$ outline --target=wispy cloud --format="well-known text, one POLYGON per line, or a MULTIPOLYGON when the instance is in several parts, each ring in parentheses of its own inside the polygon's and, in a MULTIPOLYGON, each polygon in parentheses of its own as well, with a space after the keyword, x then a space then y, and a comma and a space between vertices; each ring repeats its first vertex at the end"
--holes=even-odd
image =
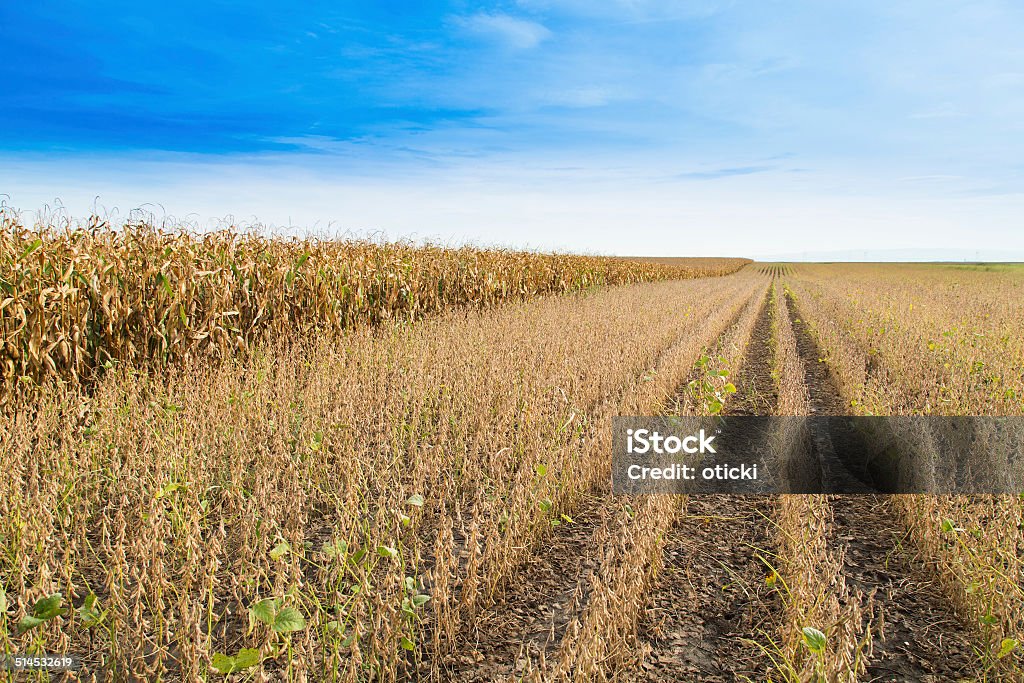
POLYGON ((933 174, 931 175, 923 175, 902 177, 898 179, 901 182, 942 182, 958 180, 964 176, 945 174, 933 174))
POLYGON ((767 172, 778 169, 776 166, 764 165, 747 166, 711 169, 706 171, 697 171, 680 173, 675 175, 674 178, 685 180, 708 180, 736 176, 750 175, 767 172))
MULTIPOLYGON (((949 239, 985 228, 988 240, 1018 238, 1024 187, 1024 96, 1023 5, 1005 0, 973 0, 936 10, 929 0, 764 3, 756 0, 454 0, 407 4, 400 13, 387 3, 296 3, 286 14, 268 0, 241 5, 194 0, 140 5, 131 11, 57 0, 47 3, 11 3, 1 11, 10 59, 0 59, 4 96, 0 114, 0 188, 25 204, 80 188, 86 198, 107 192, 94 167, 127 168, 127 161, 189 154, 181 174, 199 173, 195 159, 242 166, 303 165, 278 195, 249 193, 244 182, 226 183, 199 204, 200 181, 176 198, 213 211, 234 191, 264 212, 310 202, 303 188, 323 173, 321 210, 334 206, 329 188, 375 179, 379 192, 372 204, 353 189, 367 223, 392 210, 391 228, 425 222, 433 205, 436 225, 463 217, 468 225, 545 226, 540 235, 586 220, 595 197, 629 191, 600 223, 627 243, 641 235, 612 227, 637 223, 631 215, 641 203, 654 222, 670 231, 690 220, 703 228, 727 224, 740 205, 786 229, 804 220, 806 241, 840 239, 819 226, 839 226, 859 241, 872 225, 881 238, 906 225, 909 242, 936 237, 935 225, 945 225, 949 239), (430 186, 410 202, 403 194, 446 173, 467 183, 458 201, 430 186), (43 194, 21 195, 28 182, 17 172, 25 158, 39 159, 35 184, 43 194), (509 211, 546 192, 558 213, 509 211), (74 178, 65 172, 71 160, 101 158, 74 178), (755 206, 777 201, 774 213, 755 206)), ((167 187, 154 180, 134 194, 144 201, 166 201, 167 187)), ((159 178, 166 166, 154 167, 144 179, 159 178)))
POLYGON ((540 23, 502 13, 490 13, 482 12, 470 15, 454 17, 453 22, 459 29, 469 34, 488 39, 493 39, 506 46, 518 49, 532 49, 552 36, 552 32, 540 23))

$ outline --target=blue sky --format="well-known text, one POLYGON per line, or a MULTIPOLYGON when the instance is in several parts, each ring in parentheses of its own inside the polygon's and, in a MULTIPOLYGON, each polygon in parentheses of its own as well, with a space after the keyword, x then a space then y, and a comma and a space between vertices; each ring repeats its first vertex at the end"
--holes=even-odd
POLYGON ((997 0, 856 2, 519 0, 500 3, 48 2, 0 4, 0 195, 26 212, 60 204, 77 216, 98 207, 121 215, 138 206, 205 225, 228 216, 294 231, 348 232, 618 253, 740 253, 754 255, 852 249, 941 248, 1024 252, 1024 7, 997 0))

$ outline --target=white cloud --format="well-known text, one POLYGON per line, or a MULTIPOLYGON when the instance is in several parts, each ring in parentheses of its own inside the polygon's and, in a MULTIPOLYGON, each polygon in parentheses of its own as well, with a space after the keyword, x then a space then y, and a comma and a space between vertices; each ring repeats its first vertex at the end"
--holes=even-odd
POLYGON ((510 47, 521 49, 529 49, 535 47, 552 35, 551 31, 541 24, 502 13, 479 13, 455 18, 455 24, 468 33, 485 38, 494 39, 510 47))
POLYGON ((898 178, 900 182, 939 182, 959 180, 963 179, 965 177, 959 175, 943 174, 932 174, 930 175, 926 175, 910 176, 898 178))
POLYGON ((753 257, 779 253, 782 247, 800 252, 907 248, 976 250, 979 239, 1004 251, 1024 252, 1024 234, 1018 229, 1024 195, 967 196, 944 183, 904 183, 898 188, 891 177, 861 177, 848 171, 832 179, 796 178, 779 173, 735 174, 710 183, 680 181, 652 183, 642 177, 645 167, 599 168, 597 162, 577 168, 547 168, 507 160, 484 163, 472 159, 459 166, 401 178, 381 167, 375 175, 361 167, 345 174, 322 165, 323 157, 217 162, 186 157, 160 161, 111 158, 66 159, 58 166, 31 158, 0 163, 0 185, 9 195, 8 204, 30 212, 52 202, 55 188, 70 215, 83 218, 94 208, 119 208, 122 218, 134 207, 147 206, 156 213, 191 217, 197 226, 218 226, 216 218, 234 214, 242 221, 263 221, 289 233, 373 235, 548 248, 634 255, 740 255, 753 257))

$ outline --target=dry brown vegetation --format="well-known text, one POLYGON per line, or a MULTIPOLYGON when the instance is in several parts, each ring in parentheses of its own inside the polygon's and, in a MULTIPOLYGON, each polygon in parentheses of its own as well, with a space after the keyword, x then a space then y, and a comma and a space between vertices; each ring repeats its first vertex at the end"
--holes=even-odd
MULTIPOLYGON (((833 523, 831 506, 824 495, 782 495, 779 500, 777 521, 778 566, 770 569, 767 581, 780 586, 784 607, 784 624, 778 642, 770 642, 766 649, 790 679, 807 680, 818 677, 831 681, 856 681, 864 671, 865 653, 870 647, 871 630, 867 625, 863 597, 847 584, 842 572, 843 558, 828 538, 833 523), (814 653, 806 645, 803 631, 805 627, 818 628, 826 637, 824 652, 814 653)), ((772 347, 774 362, 773 373, 778 389, 777 415, 809 415, 812 407, 804 372, 781 284, 772 288, 772 347)), ((811 437, 804 429, 794 429, 789 423, 775 435, 778 452, 787 452, 799 448, 799 442, 811 437)))
MULTIPOLYGON (((720 277, 692 278, 694 270, 650 271, 634 279, 691 278, 590 288, 614 281, 612 261, 473 251, 446 253, 364 245, 349 253, 330 243, 260 241, 250 236, 177 237, 138 229, 143 258, 118 260, 115 269, 144 271, 120 320, 167 320, 146 302, 164 288, 158 273, 174 274, 167 302, 197 302, 185 319, 209 322, 248 301, 249 331, 265 322, 272 335, 235 331, 218 353, 175 352, 171 364, 141 362, 168 349, 149 335, 90 384, 31 375, 39 386, 8 404, 0 440, 0 597, 0 652, 68 652, 83 656, 86 679, 153 680, 237 680, 707 680, 858 681, 885 675, 948 681, 953 670, 977 680, 1020 680, 1022 508, 1018 498, 893 497, 871 512, 830 496, 616 497, 609 492, 610 418, 627 414, 729 415, 756 406, 779 416, 835 412, 894 414, 1021 414, 1024 391, 1018 273, 943 269, 933 266, 754 266, 720 277), (343 319, 309 302, 353 262, 371 283, 404 277, 398 263, 414 265, 414 295, 411 309, 389 294, 343 319), (204 299, 208 259, 238 255, 260 285, 251 301, 237 286, 226 300, 204 299), (963 633, 934 617, 934 632, 906 635, 899 618, 932 618, 932 607, 962 622, 963 633), (433 298, 438 282, 475 260, 458 298, 433 298), (874 536, 885 557, 867 571, 851 530, 874 536), (894 633, 916 645, 930 638, 927 658, 908 656, 893 645, 894 633), (737 612, 728 630, 708 629, 718 607, 737 612), (580 279, 551 285, 556 270, 580 279)), ((92 296, 83 290, 16 299, 35 323, 56 316, 55 329, 72 329, 80 313, 60 315, 92 296)), ((20 242, 4 267, 61 283, 65 274, 20 242)), ((816 436, 796 421, 771 436, 782 453, 816 436)), ((53 239, 107 245, 123 238, 101 229, 53 239)), ((3 327, 6 344, 28 327, 3 327)))
POLYGON ((196 355, 226 358, 265 338, 341 331, 358 325, 416 319, 455 307, 483 309, 508 301, 521 301, 540 295, 573 292, 596 286, 689 278, 733 272, 748 262, 743 259, 677 259, 667 265, 629 259, 376 242, 270 238, 229 229, 206 234, 166 230, 139 221, 114 228, 95 217, 83 224, 23 226, 17 214, 0 208, 0 403, 16 387, 34 386, 53 376, 71 381, 90 380, 97 369, 119 362, 141 363, 176 361, 196 355))
POLYGON ((1 571, 10 606, 2 634, 4 650, 22 650, 39 643, 54 651, 84 652, 90 667, 130 678, 207 676, 215 655, 236 656, 248 648, 258 650, 265 669, 285 677, 392 678, 419 670, 421 659, 439 664, 458 636, 582 495, 606 479, 603 442, 606 422, 630 397, 651 392, 661 357, 695 349, 750 296, 750 276, 619 287, 468 315, 445 315, 413 325, 390 323, 344 331, 315 341, 257 345, 237 360, 186 359, 165 371, 143 372, 128 363, 115 368, 88 393, 73 385, 53 385, 13 416, 0 447, 5 477, 0 501, 1 571), (40 599, 59 593, 72 611, 20 634, 18 625, 40 599))
MULTIPOLYGON (((1024 317, 1024 279, 1019 268, 977 268, 942 265, 887 266, 862 264, 842 266, 801 266, 792 280, 793 296, 808 319, 851 414, 1021 415, 1024 411, 1024 349, 1020 325, 1024 317)), ((1024 508, 1019 497, 999 496, 950 497, 934 496, 896 496, 892 500, 920 554, 928 560, 945 589, 972 628, 980 634, 979 658, 987 676, 1007 675, 1015 680, 1021 675, 1015 656, 1024 626, 1024 571, 1021 530, 1024 526, 1024 508)), ((915 434, 914 442, 926 450, 932 442, 927 435, 915 434)), ((941 463, 941 451, 930 455, 941 463)))

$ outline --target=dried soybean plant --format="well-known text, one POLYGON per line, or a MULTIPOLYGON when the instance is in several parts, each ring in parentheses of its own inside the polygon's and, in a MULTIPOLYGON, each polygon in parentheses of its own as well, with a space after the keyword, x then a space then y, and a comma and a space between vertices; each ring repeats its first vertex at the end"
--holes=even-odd
MULTIPOLYGON (((939 265, 849 265, 841 266, 801 266, 790 281, 851 411, 858 414, 904 415, 1024 415, 1024 383, 1022 334, 1024 277, 1019 269, 939 265)), ((933 566, 937 577, 984 644, 980 659, 989 677, 1013 680, 1021 674, 1019 645, 1024 633, 1024 601, 1021 529, 1024 507, 1017 496, 895 496, 891 503, 897 507, 921 555, 933 566)), ((950 474, 943 469, 943 433, 920 433, 926 424, 919 421, 895 421, 893 425, 909 424, 921 475, 938 481, 950 474)), ((1011 462, 991 462, 989 469, 1008 468, 1011 462)))
MULTIPOLYGON (((776 566, 771 569, 766 580, 776 586, 784 605, 783 623, 778 639, 770 638, 765 648, 784 680, 801 681, 856 681, 863 672, 871 643, 871 599, 865 600, 858 590, 847 585, 842 571, 843 557, 829 541, 832 531, 832 508, 826 495, 783 494, 779 499, 775 524, 778 549, 776 566)), ((803 368, 782 289, 775 282, 771 289, 773 375, 776 381, 778 400, 775 413, 782 416, 804 416, 810 414, 810 403, 803 368)), ((809 436, 805 422, 794 418, 777 421, 778 426, 773 435, 775 453, 785 454, 806 452, 809 436)))
MULTIPOLYGON (((579 587, 586 592, 586 602, 581 614, 569 627, 559 649, 556 661, 547 669, 534 672, 533 680, 572 681, 608 680, 623 666, 635 664, 638 622, 649 597, 649 591, 661 566, 665 535, 685 506, 685 497, 653 495, 638 496, 619 506, 617 513, 608 519, 596 537, 601 539, 599 565, 588 586, 579 587)), ((707 359, 713 357, 719 366, 738 369, 764 295, 766 282, 753 276, 738 297, 720 299, 716 315, 703 321, 700 335, 679 341, 660 361, 649 382, 622 405, 622 414, 645 414, 665 411, 691 417, 711 414, 704 402, 697 406, 685 391, 681 395, 680 388, 709 371, 707 359)), ((691 309, 681 313, 689 317, 691 309)))
POLYGON ((749 277, 743 275, 627 286, 473 313, 436 315, 415 325, 387 321, 297 343, 294 338, 255 343, 245 356, 221 360, 192 357, 163 370, 143 370, 124 362, 90 387, 48 386, 34 402, 15 412, 0 440, 0 466, 11 475, 0 482, 0 574, 5 598, 1 647, 10 652, 31 649, 82 653, 87 669, 106 677, 192 679, 234 670, 288 679, 396 680, 446 651, 487 602, 513 580, 524 560, 555 528, 551 523, 602 477, 601 416, 622 400, 623 388, 641 381, 660 355, 720 315, 719 304, 750 291, 749 277), (693 315, 675 315, 684 304, 693 315))

